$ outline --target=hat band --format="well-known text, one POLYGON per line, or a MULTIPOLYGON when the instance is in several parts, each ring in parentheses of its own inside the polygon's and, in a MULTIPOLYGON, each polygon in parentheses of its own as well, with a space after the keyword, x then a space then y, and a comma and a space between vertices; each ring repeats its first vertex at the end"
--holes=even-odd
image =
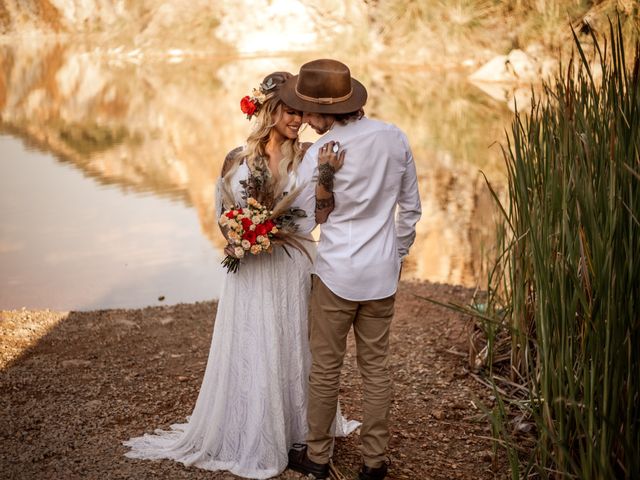
POLYGON ((296 96, 301 99, 307 101, 318 104, 329 105, 336 103, 342 102, 349 99, 353 93, 353 89, 351 89, 349 93, 343 96, 339 97, 312 97, 304 95, 299 92, 296 84, 295 92, 296 96))

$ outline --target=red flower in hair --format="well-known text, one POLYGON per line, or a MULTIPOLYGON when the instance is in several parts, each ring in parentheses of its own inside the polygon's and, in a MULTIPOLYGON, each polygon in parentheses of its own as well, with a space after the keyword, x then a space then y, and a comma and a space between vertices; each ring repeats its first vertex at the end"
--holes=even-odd
POLYGON ((241 99, 240 103, 241 111, 247 115, 247 118, 249 118, 256 112, 257 108, 257 106, 252 100, 249 96, 246 96, 241 99))

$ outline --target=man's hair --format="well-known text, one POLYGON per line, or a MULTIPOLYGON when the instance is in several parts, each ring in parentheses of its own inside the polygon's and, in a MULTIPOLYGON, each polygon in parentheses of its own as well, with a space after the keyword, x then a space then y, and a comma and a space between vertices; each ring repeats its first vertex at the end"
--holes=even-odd
POLYGON ((341 114, 333 114, 335 121, 342 125, 345 125, 349 123, 361 119, 364 115, 364 111, 362 107, 359 110, 347 113, 341 114))

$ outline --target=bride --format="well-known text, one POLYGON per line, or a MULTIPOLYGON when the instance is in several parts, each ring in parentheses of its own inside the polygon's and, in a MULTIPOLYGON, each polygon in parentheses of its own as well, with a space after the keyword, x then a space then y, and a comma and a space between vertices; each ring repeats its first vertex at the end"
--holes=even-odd
MULTIPOLYGON (((306 396, 310 359, 307 324, 311 263, 307 254, 294 248, 275 247, 271 254, 243 257, 237 273, 228 273, 219 301, 210 351, 204 378, 194 410, 185 424, 173 424, 170 431, 161 430, 123 442, 132 449, 126 453, 127 457, 146 459, 169 459, 209 470, 227 470, 241 477, 263 479, 278 475, 287 467, 287 452, 294 443, 304 443, 306 435, 306 396)), ((311 172, 314 168, 299 168, 308 145, 299 143, 298 130, 301 125, 301 112, 289 108, 280 101, 278 89, 291 74, 284 72, 276 72, 267 76, 252 97, 245 97, 241 104, 243 112, 250 118, 255 116, 255 123, 245 145, 232 150, 225 159, 217 193, 217 214, 236 205, 243 205, 241 181, 246 179, 255 167, 267 167, 276 192, 289 192, 312 181, 301 172, 311 172)), ((296 204, 292 206, 304 209, 308 216, 298 219, 298 234, 309 237, 315 225, 314 206, 296 204)), ((360 424, 342 418, 338 407, 335 430, 337 435, 347 435, 360 424)), ((337 169, 342 164, 330 150, 317 160, 330 163, 337 169)), ((234 251, 229 245, 224 253, 233 255, 234 251)), ((312 242, 303 242, 309 251, 312 242)))

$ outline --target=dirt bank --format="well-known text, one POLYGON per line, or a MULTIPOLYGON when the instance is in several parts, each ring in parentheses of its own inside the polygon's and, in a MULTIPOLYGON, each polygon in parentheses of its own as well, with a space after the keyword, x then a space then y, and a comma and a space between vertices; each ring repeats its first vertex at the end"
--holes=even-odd
MULTIPOLYGON (((217 304, 210 302, 134 310, 109 310, 63 313, 23 310, 2 312, 0 319, 0 479, 236 479, 228 473, 210 473, 167 461, 151 462, 124 458, 123 440, 184 419, 193 407, 204 371, 217 304)), ((392 331, 392 363, 395 385, 392 434, 390 479, 484 479, 507 478, 504 460, 493 455, 490 428, 477 403, 491 404, 490 392, 469 376, 466 366, 466 317, 416 298, 414 294, 433 297, 441 301, 467 302, 471 297, 470 290, 446 285, 402 282, 397 299, 397 312, 392 331)), ((356 372, 354 343, 351 337, 342 383, 342 408, 349 417, 360 418, 361 383, 356 372)), ((337 442, 335 462, 347 478, 354 479, 359 466, 357 435, 337 442)), ((278 478, 302 478, 298 474, 286 472, 278 478)))

